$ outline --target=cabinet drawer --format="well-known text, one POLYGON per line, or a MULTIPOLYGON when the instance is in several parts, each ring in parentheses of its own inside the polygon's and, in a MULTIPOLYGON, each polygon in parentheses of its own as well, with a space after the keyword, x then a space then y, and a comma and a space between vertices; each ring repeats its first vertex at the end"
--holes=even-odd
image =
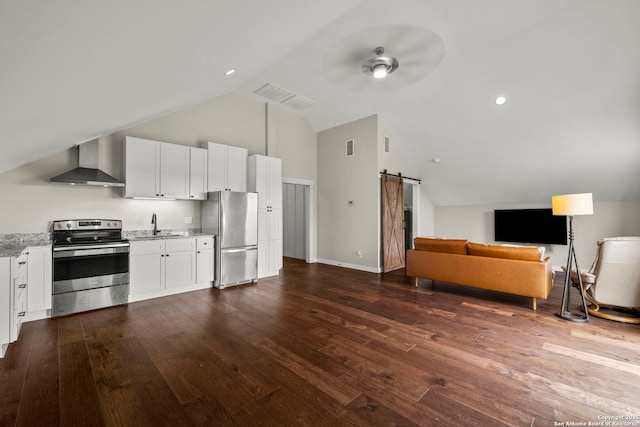
POLYGON ((27 275, 26 265, 20 265, 16 259, 16 269, 15 274, 12 275, 12 281, 14 301, 14 307, 17 307, 19 299, 24 295, 26 299, 27 275))
POLYGON ((177 238, 175 239, 170 239, 166 240, 166 252, 187 251, 195 251, 196 247, 196 238, 177 238))
MULTIPOLYGON (((21 292, 17 299, 13 312, 14 320, 13 324, 12 337, 12 341, 17 340, 21 327, 22 322, 26 314, 26 302, 27 292, 21 292)), ((23 291, 27 289, 25 288, 23 291)))
POLYGON ((14 301, 15 307, 18 307, 18 303, 23 297, 26 301, 26 291, 27 285, 26 280, 26 276, 22 274, 22 277, 15 278, 13 282, 15 287, 14 292, 14 301))
POLYGON ((214 237, 212 236, 208 236, 206 237, 198 237, 196 240, 196 247, 198 250, 213 249, 214 247, 214 237))
POLYGON ((156 240, 140 241, 130 241, 130 255, 134 256, 137 255, 144 255, 164 253, 165 249, 165 241, 161 239, 156 240))

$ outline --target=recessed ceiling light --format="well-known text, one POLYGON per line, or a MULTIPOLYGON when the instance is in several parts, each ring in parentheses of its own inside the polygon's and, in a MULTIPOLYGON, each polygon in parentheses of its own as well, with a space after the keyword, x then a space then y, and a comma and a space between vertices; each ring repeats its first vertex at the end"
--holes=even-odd
POLYGON ((506 103, 506 98, 503 96, 498 96, 495 100, 495 104, 500 105, 502 105, 506 103))
POLYGON ((236 69, 231 69, 227 71, 224 74, 224 76, 228 76, 235 73, 236 71, 236 69))

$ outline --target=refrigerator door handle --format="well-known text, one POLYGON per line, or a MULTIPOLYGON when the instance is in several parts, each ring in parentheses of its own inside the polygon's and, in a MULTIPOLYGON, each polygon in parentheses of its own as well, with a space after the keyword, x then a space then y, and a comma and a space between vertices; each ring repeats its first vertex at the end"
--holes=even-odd
POLYGON ((227 249, 223 248, 222 251, 223 252, 228 253, 245 252, 245 251, 257 249, 257 246, 248 246, 246 247, 239 248, 227 249))

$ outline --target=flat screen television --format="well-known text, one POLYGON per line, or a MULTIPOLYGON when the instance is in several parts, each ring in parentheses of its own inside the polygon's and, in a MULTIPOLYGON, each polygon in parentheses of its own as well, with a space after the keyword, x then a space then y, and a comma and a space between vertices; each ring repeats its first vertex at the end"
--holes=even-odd
POLYGON ((567 225, 566 216, 553 216, 552 209, 520 209, 498 210, 494 210, 494 241, 520 243, 553 244, 567 245, 567 225))

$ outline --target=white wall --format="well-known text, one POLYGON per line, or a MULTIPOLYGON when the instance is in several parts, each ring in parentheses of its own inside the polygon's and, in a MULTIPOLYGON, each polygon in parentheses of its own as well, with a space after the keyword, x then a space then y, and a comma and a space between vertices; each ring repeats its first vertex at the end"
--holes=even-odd
MULTIPOLYGON (((401 173, 405 176, 418 178, 403 152, 399 148, 391 131, 385 126, 377 115, 368 117, 333 128, 318 133, 318 231, 318 260, 323 262, 376 272, 381 271, 380 171, 387 169, 389 173, 401 173), (355 139, 355 156, 346 158, 345 144, 348 139, 355 139), (391 153, 384 153, 384 135, 391 136, 391 153)), ((428 197, 422 191, 421 198, 421 230, 433 231, 433 207, 428 197)))
MULTIPOLYGON (((640 202, 594 202, 594 215, 574 217, 574 225, 575 239, 574 244, 579 265, 583 269, 589 268, 595 257, 597 240, 604 237, 627 236, 640 236, 640 202)), ((494 243, 493 210, 501 209, 548 208, 552 206, 548 205, 534 204, 458 206, 449 207, 443 206, 435 208, 435 229, 433 235, 451 238, 462 238, 481 243, 494 243)), ((552 265, 558 269, 562 265, 566 265, 568 246, 562 245, 544 245, 546 254, 552 257, 552 265)))
MULTIPOLYGON (((392 130, 387 127, 381 118, 379 121, 379 147, 378 151, 379 155, 379 171, 387 170, 389 173, 396 174, 400 173, 404 176, 417 179, 420 178, 409 160, 410 154, 404 152, 397 142, 392 130), (390 152, 386 153, 384 150, 384 136, 390 136, 390 152)), ((420 198, 419 227, 418 235, 432 235, 434 228, 434 207, 430 199, 425 190, 424 182, 420 183, 420 198)))
POLYGON ((379 267, 378 234, 379 189, 378 184, 378 133, 377 116, 374 115, 318 133, 318 231, 318 260, 377 272, 379 267), (346 157, 345 142, 351 139, 355 141, 355 156, 346 157))
MULTIPOLYGON (((124 220, 124 229, 151 229, 151 214, 157 212, 159 227, 175 229, 200 226, 200 203, 191 201, 154 201, 125 199, 121 197, 121 189, 55 185, 47 183, 50 178, 77 166, 77 149, 74 148, 13 170, 0 174, 0 195, 2 202, 0 213, 0 234, 21 233, 40 233, 50 231, 51 221, 57 219, 92 217, 110 217, 124 220), (193 226, 184 225, 185 216, 193 218, 193 226)), ((265 154, 267 145, 265 103, 235 94, 227 94, 175 113, 100 138, 100 169, 122 180, 122 141, 124 136, 128 135, 193 146, 203 146, 209 140, 247 148, 251 154, 265 154)), ((305 120, 294 114, 286 111, 279 111, 271 117, 279 129, 272 142, 278 145, 277 153, 283 158, 283 169, 289 176, 315 180, 316 161, 315 156, 316 135, 305 120), (305 156, 299 156, 299 143, 307 151, 305 156)))

